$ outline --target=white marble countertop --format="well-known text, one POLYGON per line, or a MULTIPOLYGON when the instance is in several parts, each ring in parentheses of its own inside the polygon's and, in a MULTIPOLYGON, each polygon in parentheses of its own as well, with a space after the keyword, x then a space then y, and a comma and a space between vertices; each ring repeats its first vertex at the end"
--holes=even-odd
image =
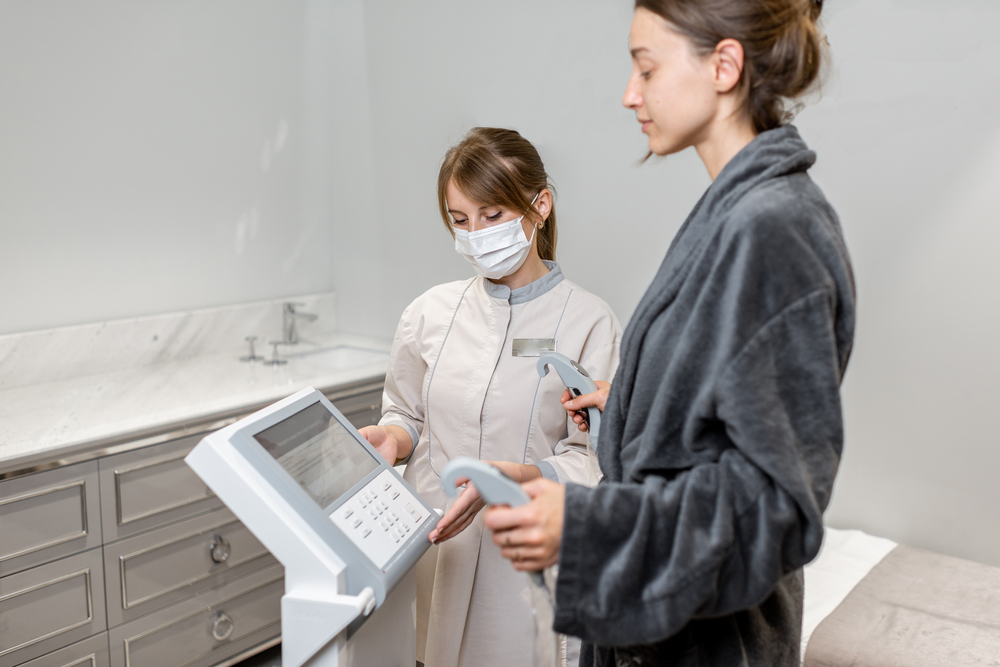
POLYGON ((344 334, 330 334, 314 342, 288 348, 284 355, 290 362, 280 366, 242 362, 234 352, 217 353, 100 374, 0 389, 0 473, 82 452, 103 444, 148 434, 273 402, 311 385, 321 391, 385 375, 390 342, 344 334))

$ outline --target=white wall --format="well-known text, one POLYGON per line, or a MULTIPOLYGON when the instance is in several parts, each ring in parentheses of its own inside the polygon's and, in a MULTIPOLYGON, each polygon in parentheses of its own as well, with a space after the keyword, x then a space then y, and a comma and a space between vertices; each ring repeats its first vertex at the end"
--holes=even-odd
MULTIPOLYGON (((835 63, 824 96, 802 114, 797 124, 820 158, 812 173, 840 213, 855 264, 860 306, 855 352, 844 388, 847 434, 846 452, 828 519, 836 527, 857 527, 917 546, 1000 565, 1000 485, 993 481, 1000 467, 1000 441, 992 418, 1000 404, 1000 239, 996 192, 1000 190, 1000 131, 996 118, 1000 81, 1000 61, 996 60, 998 5, 991 0, 844 0, 826 3, 825 18, 835 63)), ((370 212, 380 229, 387 287, 376 330, 392 327, 397 313, 419 292, 438 282, 466 276, 470 269, 455 254, 436 214, 435 180, 442 153, 473 125, 515 127, 536 144, 559 190, 560 258, 568 276, 605 298, 626 322, 675 232, 709 180, 692 152, 636 168, 645 146, 633 115, 619 106, 630 65, 626 47, 631 3, 590 0, 488 3, 439 0, 431 6, 399 0, 370 0, 364 6, 377 197, 370 212)))
POLYGON ((311 141, 329 127, 328 99, 309 87, 332 41, 305 29, 317 3, 287 0, 135 1, 127 0, 1 0, 0 13, 0 334, 71 324, 329 290, 334 288, 329 195, 330 172, 322 154, 330 145, 311 141))
MULTIPOLYGON (((537 145, 558 187, 559 257, 569 278, 602 295, 626 322, 680 224, 709 181, 703 167, 691 152, 637 168, 645 143, 632 114, 619 106, 630 65, 626 40, 632 12, 628 0, 515 0, 481 3, 464 0, 217 0, 160 2, 0 0, 0 333, 335 289, 344 329, 389 337, 402 307, 430 285, 470 275, 436 215, 435 178, 444 151, 474 125, 514 126, 537 145)), ((994 0, 837 0, 824 10, 835 64, 825 95, 801 115, 798 125, 820 157, 812 173, 841 214, 858 278, 859 324, 854 355, 844 388, 847 429, 845 457, 828 519, 834 526, 858 527, 908 543, 1000 565, 999 441, 992 419, 1000 402, 1000 231, 995 194, 1000 177, 998 6, 994 0)))
POLYGON ((837 65, 822 102, 802 114, 800 126, 821 157, 813 173, 841 214, 855 263, 859 297, 859 323, 855 351, 844 387, 848 445, 828 519, 835 526, 858 527, 911 544, 1000 566, 1000 442, 995 417, 1000 407, 1000 128, 1000 63, 995 56, 999 46, 1000 4, 988 0, 928 1, 856 1, 829 4, 828 33, 837 65))
POLYGON ((436 188, 438 170, 445 151, 475 125, 514 127, 536 145, 556 186, 560 237, 557 255, 567 276, 606 299, 625 321, 654 274, 672 235, 710 180, 695 154, 679 156, 657 166, 637 167, 647 148, 633 116, 619 105, 630 66, 627 43, 632 10, 628 2, 600 0, 473 2, 454 0, 415 3, 404 0, 370 0, 364 3, 376 195, 368 211, 380 230, 388 289, 372 330, 392 330, 401 311, 416 295, 435 284, 471 276, 469 265, 457 255, 437 211, 436 188))

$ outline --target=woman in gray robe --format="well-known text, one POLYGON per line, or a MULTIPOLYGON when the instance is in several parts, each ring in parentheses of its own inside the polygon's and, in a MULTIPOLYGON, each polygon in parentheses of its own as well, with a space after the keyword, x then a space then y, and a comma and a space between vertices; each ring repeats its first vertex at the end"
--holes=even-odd
MULTIPOLYGON (((666 155, 694 146, 714 181, 676 236, 658 272, 625 330, 619 370, 606 403, 598 454, 604 478, 596 489, 537 480, 523 486, 534 501, 521 507, 490 509, 485 519, 504 555, 523 571, 559 564, 554 628, 588 642, 580 665, 799 666, 803 566, 817 554, 823 537, 822 515, 829 501, 843 445, 840 387, 851 350, 854 328, 854 281, 838 217, 806 172, 816 159, 789 121, 783 101, 806 91, 815 79, 824 47, 816 24, 821 6, 811 0, 638 0, 630 38, 634 67, 623 104, 636 112, 653 154, 666 155)), ((568 411, 603 403, 603 392, 564 402, 568 411)))

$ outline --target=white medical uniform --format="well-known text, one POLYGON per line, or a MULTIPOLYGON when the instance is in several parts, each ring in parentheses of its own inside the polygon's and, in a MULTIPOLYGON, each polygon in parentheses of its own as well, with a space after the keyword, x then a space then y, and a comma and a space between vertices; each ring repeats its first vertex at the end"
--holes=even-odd
MULTIPOLYGON (((558 351, 579 362, 595 380, 611 380, 617 367, 622 329, 612 310, 600 299, 564 278, 557 264, 548 261, 549 274, 516 291, 479 277, 434 287, 416 299, 403 313, 394 339, 384 391, 382 424, 404 427, 416 444, 403 476, 432 506, 447 509, 454 502, 443 493, 439 473, 450 459, 460 456, 537 465, 545 477, 563 483, 596 484, 596 462, 589 460, 586 434, 579 431, 559 402, 565 387, 554 370, 541 379, 536 371, 537 356, 512 356, 512 344, 515 339, 554 339, 558 351)), ((535 632, 528 578, 500 556, 480 513, 462 534, 431 549, 418 564, 417 656, 428 667, 506 667, 532 664, 535 632)))

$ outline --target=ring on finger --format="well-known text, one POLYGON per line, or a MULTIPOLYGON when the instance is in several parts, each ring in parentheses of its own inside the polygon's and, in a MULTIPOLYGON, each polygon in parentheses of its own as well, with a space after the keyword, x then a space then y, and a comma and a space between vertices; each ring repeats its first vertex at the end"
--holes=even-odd
POLYGON ((521 563, 524 559, 523 555, 519 550, 516 555, 516 561, 521 563))
POLYGON ((506 532, 508 533, 505 533, 505 546, 510 548, 511 544, 510 532, 506 532))

